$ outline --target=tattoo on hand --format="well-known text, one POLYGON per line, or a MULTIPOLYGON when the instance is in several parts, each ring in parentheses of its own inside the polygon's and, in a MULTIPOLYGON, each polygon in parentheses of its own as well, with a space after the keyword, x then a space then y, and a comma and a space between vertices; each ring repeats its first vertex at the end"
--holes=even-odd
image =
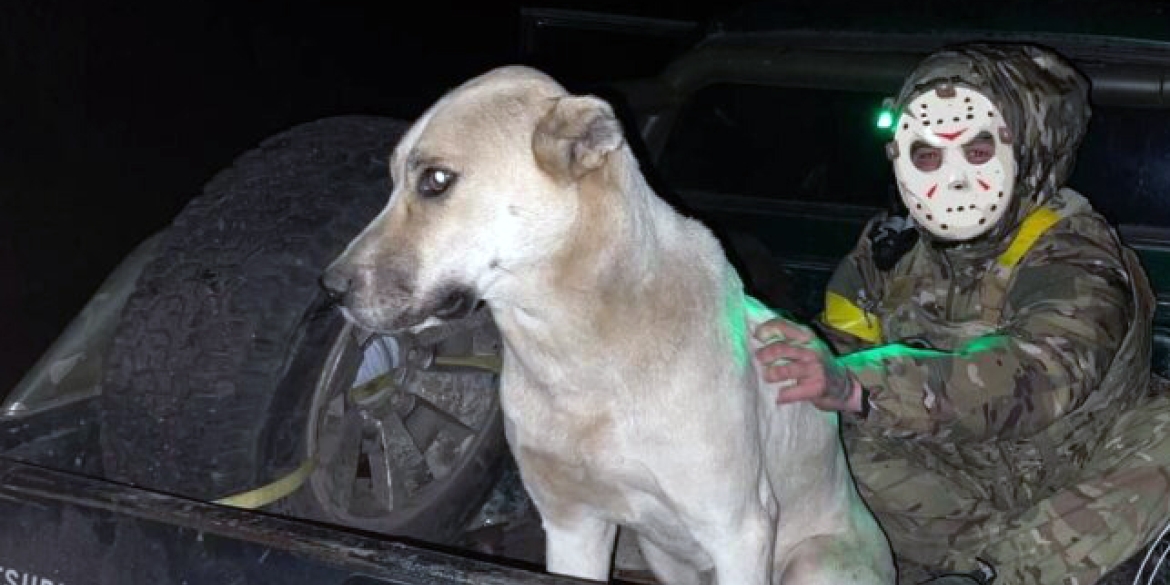
POLYGON ((841 401, 846 401, 850 397, 852 386, 850 377, 844 369, 838 368, 832 368, 827 373, 826 388, 825 390, 827 397, 841 401))

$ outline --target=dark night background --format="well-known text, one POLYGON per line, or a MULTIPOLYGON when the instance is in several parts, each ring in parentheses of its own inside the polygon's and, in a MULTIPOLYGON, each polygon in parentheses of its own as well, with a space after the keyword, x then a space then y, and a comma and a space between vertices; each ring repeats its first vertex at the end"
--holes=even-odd
MULTIPOLYGON (((330 2, 325 0, 180 2, 52 0, 10 0, 0 3, 0 397, 13 386, 87 300, 118 261, 143 239, 164 227, 213 174, 266 137, 297 124, 333 115, 370 114, 412 119, 446 90, 494 66, 518 62, 540 65, 573 89, 594 81, 651 74, 663 63, 663 54, 603 42, 592 46, 570 33, 555 36, 535 58, 521 52, 521 6, 583 10, 699 22, 725 15, 749 0, 635 2, 615 0, 504 0, 496 3, 465 0, 419 0, 415 2, 330 2)), ((1025 28, 1057 23, 1070 32, 1125 22, 1137 32, 1170 39, 1160 1, 1022 0, 1000 3, 961 3, 933 0, 906 6, 889 0, 783 0, 786 23, 808 17, 829 27, 852 20, 871 25, 897 23, 932 14, 947 23, 1025 28)))
MULTIPOLYGON (((520 1, 484 2, 355 3, 316 1, 278 2, 102 2, 18 0, 0 3, 0 255, 0 397, 14 385, 75 314, 122 257, 144 238, 164 227, 214 173, 267 136, 293 125, 331 115, 362 113, 412 119, 445 90, 493 66, 520 61, 520 1)), ((597 1, 526 4, 688 20, 703 20, 726 11, 739 2, 646 5, 597 1)), ((602 73, 638 65, 635 58, 616 63, 573 52, 557 57, 578 72, 602 73)))

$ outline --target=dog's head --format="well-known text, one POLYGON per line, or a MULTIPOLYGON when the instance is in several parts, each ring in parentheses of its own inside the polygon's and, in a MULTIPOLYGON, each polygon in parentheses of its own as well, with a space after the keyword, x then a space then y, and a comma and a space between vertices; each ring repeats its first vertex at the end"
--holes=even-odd
POLYGON ((580 183, 605 165, 610 154, 623 147, 622 131, 608 104, 594 97, 571 96, 547 75, 525 67, 507 67, 491 71, 455 89, 430 108, 403 137, 389 159, 393 190, 388 205, 327 269, 322 284, 340 298, 348 317, 366 328, 387 332, 419 325, 431 318, 448 319, 465 315, 481 297, 490 299, 509 277, 539 265, 564 243, 578 215, 580 183))

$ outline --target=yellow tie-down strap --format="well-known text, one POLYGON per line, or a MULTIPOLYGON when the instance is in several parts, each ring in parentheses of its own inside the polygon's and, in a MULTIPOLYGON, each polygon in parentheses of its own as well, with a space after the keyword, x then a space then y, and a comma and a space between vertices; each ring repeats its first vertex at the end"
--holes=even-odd
POLYGON ((1006 267, 1014 267, 1034 245, 1041 235, 1064 217, 1057 212, 1044 206, 1033 211, 1025 218, 1007 250, 1000 255, 998 259, 999 264, 1006 267))
POLYGON ((825 306, 822 318, 827 325, 871 343, 879 343, 882 338, 881 324, 878 318, 874 315, 865 311, 848 299, 836 293, 828 291, 825 297, 825 306))
MULTIPOLYGON (((214 504, 247 509, 257 509, 273 503, 290 495, 302 486, 316 467, 316 460, 311 456, 291 473, 273 482, 255 489, 215 500, 214 504)), ((502 359, 497 355, 489 356, 436 356, 435 365, 474 368, 499 374, 502 368, 502 359)))
POLYGON ((287 497, 301 487, 315 468, 315 462, 314 458, 309 458, 291 473, 273 482, 261 487, 245 492, 219 499, 212 502, 215 504, 246 509, 257 509, 287 497))

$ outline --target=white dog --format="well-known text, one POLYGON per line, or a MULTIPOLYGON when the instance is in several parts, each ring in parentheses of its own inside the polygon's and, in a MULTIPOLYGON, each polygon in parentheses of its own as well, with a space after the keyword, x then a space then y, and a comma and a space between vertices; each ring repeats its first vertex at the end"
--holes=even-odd
POLYGON ((886 539, 855 491, 840 444, 835 416, 806 405, 774 405, 774 392, 759 380, 750 359, 748 324, 771 316, 747 298, 716 240, 703 226, 676 213, 649 189, 609 105, 594 97, 570 96, 551 78, 525 67, 496 69, 457 88, 429 109, 401 139, 390 160, 394 189, 387 207, 327 270, 325 285, 342 297, 348 316, 363 327, 387 333, 465 312, 480 298, 486 302, 505 342, 500 396, 509 442, 547 534, 547 570, 600 581, 608 578, 617 525, 632 528, 658 580, 672 584, 702 583, 711 569, 720 585, 892 583, 894 573, 886 539))

